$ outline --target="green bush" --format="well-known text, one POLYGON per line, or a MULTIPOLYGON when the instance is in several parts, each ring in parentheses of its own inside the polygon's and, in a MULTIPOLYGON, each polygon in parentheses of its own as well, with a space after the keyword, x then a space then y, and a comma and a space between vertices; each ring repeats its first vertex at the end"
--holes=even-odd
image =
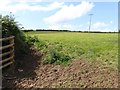
POLYGON ((41 40, 37 43, 36 42, 37 48, 38 46, 40 50, 41 50, 48 47, 46 43, 47 42, 45 42, 41 40))
MULTIPOLYGON (((1 25, 2 23, 2 37, 8 37, 12 35, 15 36, 18 34, 21 34, 20 30, 21 28, 19 26, 18 22, 16 22, 14 17, 11 13, 10 15, 7 15, 0 18, 2 22, 1 25)), ((2 16, 2 15, 1 14, 1 16, 2 16)))
POLYGON ((27 44, 34 45, 34 43, 39 42, 39 40, 36 36, 32 37, 30 36, 26 36, 26 42, 27 44))
POLYGON ((22 28, 19 27, 20 23, 19 25, 18 22, 15 21, 14 14, 13 16, 10 12, 10 15, 8 15, 4 16, 0 15, 0 20, 2 25, 2 29, 0 29, 2 32, 2 38, 8 37, 11 36, 15 36, 14 40, 15 46, 15 60, 22 57, 24 54, 27 54, 29 47, 29 46, 26 42, 25 43, 26 39, 24 32, 21 31, 22 28))
POLYGON ((60 64, 61 63, 68 62, 70 60, 70 56, 67 55, 67 54, 60 52, 57 50, 53 48, 51 49, 49 49, 49 50, 44 58, 43 63, 46 64, 51 64, 55 63, 60 64))

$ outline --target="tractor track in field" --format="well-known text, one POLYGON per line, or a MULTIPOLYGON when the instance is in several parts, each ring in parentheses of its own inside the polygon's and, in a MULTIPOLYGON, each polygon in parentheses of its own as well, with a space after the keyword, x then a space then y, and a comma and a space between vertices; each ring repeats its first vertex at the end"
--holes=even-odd
POLYGON ((20 64, 18 68, 15 68, 15 69, 14 73, 9 70, 6 71, 8 72, 3 73, 3 81, 2 79, 3 84, 3 88, 117 88, 118 86, 118 71, 103 66, 97 62, 91 63, 84 60, 74 60, 67 66, 51 64, 44 65, 40 63, 40 62, 42 55, 37 49, 33 48, 31 48, 31 52, 28 53, 31 53, 23 58, 24 62, 20 64), (10 78, 11 76, 11 80, 10 78))

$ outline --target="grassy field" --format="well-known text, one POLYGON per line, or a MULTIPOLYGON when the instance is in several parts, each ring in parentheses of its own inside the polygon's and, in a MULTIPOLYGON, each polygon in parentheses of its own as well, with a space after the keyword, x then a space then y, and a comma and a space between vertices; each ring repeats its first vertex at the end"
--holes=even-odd
POLYGON ((26 32, 26 35, 32 36, 32 37, 34 36, 38 37, 39 41, 40 42, 34 42, 34 45, 42 51, 45 52, 47 52, 46 56, 45 56, 49 63, 50 58, 51 59, 53 59, 53 63, 54 62, 56 58, 56 61, 60 63, 62 60, 62 62, 70 60, 76 59, 80 60, 81 59, 89 61, 96 61, 101 63, 106 66, 110 67, 117 68, 118 62, 118 34, 116 33, 87 33, 69 32, 51 32, 39 31, 34 32, 36 31, 32 32, 26 32))

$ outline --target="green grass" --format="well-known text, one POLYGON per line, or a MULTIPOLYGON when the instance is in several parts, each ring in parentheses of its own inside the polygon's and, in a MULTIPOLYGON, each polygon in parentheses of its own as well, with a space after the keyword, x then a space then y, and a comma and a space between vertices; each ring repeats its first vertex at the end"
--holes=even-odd
MULTIPOLYGON (((36 36, 42 42, 37 42, 33 44, 35 45, 44 52, 48 52, 48 57, 50 58, 54 58, 54 56, 52 57, 52 52, 57 52, 58 57, 61 56, 66 58, 66 57, 66 55, 70 57, 67 57, 68 58, 72 60, 73 59, 81 59, 90 61, 94 61, 97 60, 98 62, 102 62, 103 65, 109 66, 115 68, 117 68, 118 62, 118 34, 116 33, 87 33, 69 32, 54 32, 46 31, 48 32, 43 31, 39 32, 38 31, 36 32, 28 32, 25 34, 32 36, 36 36), (41 46, 42 44, 40 43, 44 43, 43 46, 41 46), (45 45, 47 46, 44 46, 45 45), (61 55, 62 54, 64 55, 61 55)), ((63 61, 65 60, 63 57, 63 61)))

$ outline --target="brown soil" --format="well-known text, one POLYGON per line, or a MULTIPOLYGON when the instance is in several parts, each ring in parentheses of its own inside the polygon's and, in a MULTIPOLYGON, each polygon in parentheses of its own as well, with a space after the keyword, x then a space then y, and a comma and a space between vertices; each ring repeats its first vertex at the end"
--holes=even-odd
MULTIPOLYGON (((62 65, 58 65, 52 64, 42 65, 40 62, 42 55, 37 49, 33 48, 31 48, 31 52, 28 53, 31 53, 23 58, 24 62, 22 63, 18 63, 20 64, 16 66, 19 68, 15 68, 14 72, 13 73, 10 69, 5 70, 5 72, 3 72, 3 88, 117 88, 118 86, 118 74, 117 70, 114 70, 103 66, 97 62, 91 63, 84 60, 72 60, 70 64, 66 66, 62 65)), ((13 67, 10 68, 13 69, 13 67)))

